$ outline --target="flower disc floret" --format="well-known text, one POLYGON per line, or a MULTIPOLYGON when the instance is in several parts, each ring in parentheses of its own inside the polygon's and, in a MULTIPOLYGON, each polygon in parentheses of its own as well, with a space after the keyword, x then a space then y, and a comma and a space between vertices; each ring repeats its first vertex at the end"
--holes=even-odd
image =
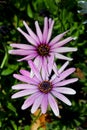
POLYGON ((42 44, 38 45, 37 49, 37 53, 41 56, 49 56, 49 53, 50 49, 49 45, 45 44, 42 44))
POLYGON ((52 87, 52 83, 48 81, 45 81, 41 82, 38 86, 39 90, 44 93, 47 93, 51 91, 53 86, 52 87))

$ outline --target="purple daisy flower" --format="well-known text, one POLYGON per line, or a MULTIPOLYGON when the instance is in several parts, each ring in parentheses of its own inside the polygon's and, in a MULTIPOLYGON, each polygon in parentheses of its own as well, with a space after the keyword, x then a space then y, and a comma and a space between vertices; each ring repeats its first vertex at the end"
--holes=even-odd
POLYGON ((40 69, 42 65, 43 64, 48 64, 49 62, 50 66, 53 66, 54 58, 56 58, 64 60, 72 60, 72 58, 67 57, 62 54, 63 53, 75 51, 77 50, 77 48, 69 47, 64 47, 62 46, 74 39, 73 37, 69 37, 65 39, 61 40, 63 37, 68 31, 67 31, 63 33, 58 35, 52 39, 51 40, 52 33, 54 22, 55 21, 50 18, 48 19, 46 16, 44 19, 44 23, 43 32, 42 32, 38 23, 38 21, 35 21, 36 33, 36 35, 28 26, 24 20, 23 23, 28 33, 25 33, 22 29, 18 27, 18 31, 25 37, 30 44, 28 45, 29 44, 15 43, 9 45, 15 48, 9 51, 10 54, 24 56, 24 58, 17 60, 20 61, 26 60, 29 61, 31 59, 33 59, 35 64, 38 66, 38 64, 40 69))
POLYGON ((51 77, 51 74, 49 78, 49 75, 45 72, 47 71, 40 70, 36 67, 34 63, 30 60, 29 63, 30 67, 34 73, 34 75, 31 79, 30 74, 30 72, 25 70, 20 70, 20 74, 14 74, 13 76, 17 79, 25 83, 19 84, 12 86, 12 89, 17 90, 19 90, 20 91, 12 95, 12 98, 17 98, 25 96, 27 96, 27 97, 22 106, 22 108, 23 110, 31 106, 32 106, 31 111, 31 113, 34 113, 40 106, 41 110, 41 113, 45 114, 49 105, 56 116, 59 116, 59 110, 57 102, 56 98, 57 99, 58 99, 70 106, 71 104, 71 103, 68 98, 63 95, 66 94, 73 95, 77 92, 71 88, 65 87, 64 86, 69 84, 72 83, 76 82, 78 79, 79 78, 75 78, 65 79, 76 70, 74 69, 76 68, 70 68, 65 70, 69 62, 68 61, 63 65, 62 66, 59 70, 57 68, 55 63, 55 65, 53 70, 56 72, 51 77))

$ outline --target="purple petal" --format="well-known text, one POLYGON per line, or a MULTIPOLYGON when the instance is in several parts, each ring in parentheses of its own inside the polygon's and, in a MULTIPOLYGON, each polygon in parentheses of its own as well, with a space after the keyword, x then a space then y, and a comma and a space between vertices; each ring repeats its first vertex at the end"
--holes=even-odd
POLYGON ((49 20, 49 29, 52 23, 52 19, 50 17, 49 20))
POLYGON ((48 57, 48 71, 50 75, 53 67, 54 61, 54 55, 50 55, 52 56, 48 57))
POLYGON ((56 63, 54 62, 53 66, 53 70, 56 75, 58 75, 58 71, 56 63))
POLYGON ((46 43, 48 43, 51 37, 53 28, 54 22, 53 20, 48 31, 48 35, 47 38, 46 43))
POLYGON ((45 114, 47 110, 48 104, 48 94, 45 94, 42 100, 41 107, 42 113, 45 114))
POLYGON ((58 48, 55 48, 50 51, 61 53, 71 52, 76 51, 77 51, 77 48, 69 47, 62 47, 58 48))
POLYGON ((70 68, 66 70, 59 75, 59 77, 57 77, 53 80, 55 81, 52 81, 54 85, 55 84, 59 82, 59 81, 63 80, 75 71, 75 68, 70 68))
POLYGON ((43 43, 45 43, 47 38, 48 30, 48 18, 46 16, 44 19, 44 23, 43 36, 43 43))
POLYGON ((39 67, 38 68, 40 72, 42 65, 42 60, 43 58, 39 56, 38 55, 39 65, 39 67))
POLYGON ((33 39, 38 43, 39 43, 39 40, 37 36, 36 35, 26 23, 24 20, 23 23, 28 32, 33 39))
POLYGON ((71 103, 68 98, 67 98, 62 94, 59 93, 55 91, 52 91, 52 94, 60 100, 70 106, 71 106, 71 103))
POLYGON ((30 67, 40 82, 41 80, 42 82, 41 76, 38 69, 34 64, 32 61, 28 61, 28 62, 30 66, 30 67))
POLYGON ((12 86, 12 89, 17 90, 25 89, 29 90, 29 89, 33 90, 31 89, 38 89, 37 86, 28 84, 19 84, 12 86))
POLYGON ((31 106, 37 98, 39 96, 40 96, 41 93, 37 92, 38 93, 35 93, 28 97, 25 101, 21 108, 23 109, 21 110, 23 110, 31 106))
POLYGON ((56 101, 53 96, 49 93, 48 96, 48 101, 51 108, 56 116, 59 116, 59 111, 56 101))
MULTIPOLYGON (((34 63, 36 66, 37 68, 39 66, 38 70, 39 68, 40 70, 40 57, 38 56, 34 59, 34 63)), ((31 79, 34 75, 34 73, 31 69, 30 75, 31 79)))
POLYGON ((42 66, 43 64, 41 73, 42 75, 42 79, 45 80, 49 78, 47 78, 48 76, 48 71, 47 64, 47 60, 44 56, 42 60, 42 66))
POLYGON ((40 96, 36 98, 35 102, 33 104, 31 111, 31 113, 33 113, 38 109, 41 104, 42 100, 44 96, 44 94, 41 94, 40 96))
POLYGON ((58 71, 59 74, 63 72, 66 67, 68 66, 69 62, 70 61, 66 61, 58 71))
POLYGON ((56 83, 55 82, 55 87, 62 86, 64 86, 75 82, 78 81, 78 78, 71 78, 73 79, 64 80, 60 82, 56 83))
POLYGON ((63 33, 58 35, 51 40, 49 44, 51 45, 55 45, 55 43, 56 43, 69 31, 67 31, 63 33))
POLYGON ((11 47, 23 49, 28 50, 35 50, 35 47, 34 46, 25 44, 13 43, 14 44, 10 44, 11 47))
POLYGON ((70 58, 69 58, 61 54, 57 53, 55 53, 55 57, 59 59, 66 60, 70 61, 74 59, 70 58))
POLYGON ((32 53, 35 53, 35 51, 31 50, 25 50, 21 49, 17 49, 15 50, 9 50, 9 54, 11 54, 16 55, 14 54, 18 55, 22 55, 20 56, 27 55, 28 55, 32 53))
POLYGON ((62 46, 74 39, 75 38, 69 37, 53 45, 51 48, 57 48, 62 46))
POLYGON ((34 61, 34 63, 36 66, 37 68, 39 66, 40 62, 40 58, 41 57, 37 56, 34 61))
POLYGON ((42 33, 40 27, 38 23, 38 21, 35 22, 36 30, 37 34, 40 41, 42 44, 42 33))
POLYGON ((20 72, 22 75, 29 77, 30 76, 30 72, 26 70, 21 69, 20 72))
POLYGON ((56 79, 57 75, 55 74, 53 74, 50 80, 50 82, 52 82, 56 79))
POLYGON ((23 31, 19 28, 16 29, 27 39, 27 41, 35 46, 37 45, 36 41, 29 35, 23 31))
POLYGON ((46 80, 46 73, 44 63, 44 58, 43 56, 43 61, 42 72, 41 70, 42 74, 41 72, 42 76, 42 79, 45 80, 46 80))
POLYGON ((31 59, 34 59, 37 55, 37 53, 32 53, 34 54, 31 54, 25 57, 18 60, 16 60, 20 62, 21 61, 27 60, 27 61, 31 59))
POLYGON ((63 80, 65 78, 74 72, 75 70, 75 68, 70 68, 66 70, 61 73, 60 78, 61 76, 63 80))
POLYGON ((13 94, 11 98, 18 98, 32 94, 37 92, 39 90, 37 88, 35 89, 23 90, 14 94, 13 94))
POLYGON ((25 76, 17 74, 15 74, 12 76, 19 80, 26 83, 37 85, 37 82, 32 78, 25 76))
POLYGON ((76 94, 76 91, 70 88, 64 87, 60 87, 56 88, 53 88, 53 90, 57 91, 59 93, 72 95, 76 94))

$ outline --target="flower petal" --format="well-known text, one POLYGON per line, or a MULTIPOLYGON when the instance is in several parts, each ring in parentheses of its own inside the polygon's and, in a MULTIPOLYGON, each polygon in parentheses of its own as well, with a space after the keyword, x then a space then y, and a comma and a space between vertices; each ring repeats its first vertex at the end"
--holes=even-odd
POLYGON ((50 55, 52 56, 48 57, 48 70, 49 74, 51 74, 54 62, 54 55, 50 55))
POLYGON ((47 110, 48 104, 48 94, 45 94, 42 100, 41 107, 42 113, 45 114, 47 110))
POLYGON ((23 110, 31 106, 37 98, 39 96, 40 96, 41 93, 37 92, 38 93, 35 93, 28 97, 25 101, 21 108, 23 109, 21 110, 23 110))
POLYGON ((48 31, 48 18, 46 16, 44 19, 44 23, 43 36, 43 43, 47 43, 46 42, 48 31))
POLYGON ((26 83, 33 84, 37 85, 37 82, 32 78, 25 76, 17 74, 13 74, 13 78, 14 77, 19 80, 26 83))
POLYGON ((42 44, 42 33, 40 27, 38 23, 38 21, 35 22, 36 30, 37 34, 40 41, 42 44))
POLYGON ((23 31, 22 32, 21 28, 17 28, 17 29, 27 40, 27 41, 35 46, 37 45, 36 41, 29 35, 23 31))
POLYGON ((30 76, 30 72, 26 70, 21 69, 20 72, 22 75, 29 77, 30 76))
POLYGON ((53 66, 53 70, 56 75, 58 76, 58 71, 56 63, 54 62, 53 66))
POLYGON ((47 38, 46 43, 48 43, 51 37, 53 28, 54 22, 53 20, 48 31, 48 35, 47 38))
POLYGON ((68 98, 67 98, 62 94, 59 93, 55 91, 52 91, 52 94, 60 100, 70 106, 71 106, 71 103, 68 98))
POLYGON ((48 96, 48 100, 49 104, 53 111, 56 116, 59 116, 59 111, 56 101, 53 96, 49 93, 48 96))
POLYGON ((32 53, 34 54, 31 54, 25 57, 18 60, 16 60, 20 62, 21 61, 27 60, 27 61, 31 59, 34 59, 37 55, 37 53, 32 53))
POLYGON ((37 36, 36 35, 27 24, 24 20, 23 23, 28 32, 33 39, 38 43, 39 43, 39 40, 37 36))
POLYGON ((60 47, 64 45, 72 40, 74 40, 74 38, 70 37, 67 38, 53 45, 51 48, 56 48, 60 47))
POLYGON ((24 56, 27 55, 31 55, 29 54, 36 52, 32 50, 25 50, 21 49, 17 49, 15 50, 9 50, 9 54, 11 54, 16 55, 14 54, 24 56))
POLYGON ((63 72, 66 67, 68 66, 69 62, 70 61, 66 61, 58 71, 59 74, 63 72))
POLYGON ((37 86, 28 84, 19 84, 12 86, 12 89, 17 90, 25 89, 29 90, 29 89, 33 90, 31 89, 38 89, 37 86))
POLYGON ((61 53, 71 52, 76 51, 77 51, 77 48, 69 47, 62 47, 58 48, 55 48, 50 51, 61 53))
MULTIPOLYGON (((39 65, 40 65, 40 59, 39 58, 41 57, 37 56, 34 60, 34 63, 36 66, 37 67, 39 66, 39 67, 38 69, 40 69, 41 65, 40 67, 39 65)), ((31 69, 30 75, 31 79, 34 75, 34 73, 31 69)))
POLYGON ((41 72, 42 76, 42 79, 45 80, 46 80, 47 70, 47 62, 46 58, 43 57, 42 63, 43 67, 42 65, 42 72, 41 70, 42 74, 41 72))
POLYGON ((38 69, 31 60, 29 61, 28 62, 32 70, 40 82, 41 80, 42 82, 41 76, 38 69))
POLYGON ((63 72, 51 82, 53 82, 53 84, 59 83, 59 81, 63 80, 75 71, 75 68, 70 68, 68 69, 63 72))
POLYGON ((24 44, 18 43, 17 43, 10 44, 11 47, 23 49, 28 50, 35 50, 35 47, 31 45, 24 44))
POLYGON ((49 29, 52 23, 52 19, 50 17, 49 20, 49 29))
POLYGON ((66 60, 70 61, 74 59, 70 58, 69 58, 61 54, 57 53, 55 53, 55 57, 59 59, 66 60))
POLYGON ((32 107, 31 112, 32 113, 33 113, 38 109, 41 104, 42 100, 44 96, 44 94, 42 94, 38 97, 37 97, 32 107))
POLYGON ((60 82, 56 83, 55 82, 55 87, 62 86, 64 86, 75 82, 78 81, 78 78, 71 78, 73 79, 64 80, 60 82))
POLYGON ((70 88, 64 87, 60 87, 56 88, 53 88, 53 90, 57 91, 59 93, 72 95, 76 94, 76 91, 70 88))
POLYGON ((37 88, 35 89, 23 90, 14 94, 13 94, 11 98, 18 98, 32 94, 37 92, 39 90, 37 88))
POLYGON ((63 32, 65 33, 60 34, 55 37, 50 41, 49 45, 57 45, 54 43, 57 43, 68 31, 63 32))

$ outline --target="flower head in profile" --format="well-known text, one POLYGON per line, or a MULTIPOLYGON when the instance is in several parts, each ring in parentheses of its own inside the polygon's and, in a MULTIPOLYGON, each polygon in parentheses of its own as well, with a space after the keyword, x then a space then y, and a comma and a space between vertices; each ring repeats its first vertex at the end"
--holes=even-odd
POLYGON ((19 80, 25 83, 19 84, 12 86, 12 89, 16 90, 20 90, 11 96, 13 97, 11 98, 17 98, 21 97, 26 96, 26 98, 22 106, 22 109, 26 109, 31 106, 31 113, 33 113, 39 108, 41 108, 41 113, 46 113, 48 107, 50 107, 56 116, 59 116, 59 109, 58 105, 57 100, 58 99, 63 102, 70 106, 71 104, 70 100, 66 97, 65 98, 64 94, 74 95, 76 92, 72 88, 64 87, 65 86, 71 83, 73 83, 77 81, 78 80, 77 78, 73 78, 67 79, 66 78, 75 71, 75 68, 69 68, 65 70, 68 64, 68 61, 64 63, 60 69, 58 70, 56 66, 56 63, 53 69, 54 73, 55 72, 52 76, 50 74, 50 77, 44 69, 39 70, 31 60, 29 62, 30 67, 34 73, 34 75, 31 79, 30 74, 30 72, 25 70, 20 70, 20 74, 14 74, 14 77, 19 80))
POLYGON ((64 33, 58 35, 52 39, 51 39, 53 27, 54 25, 54 20, 53 20, 50 18, 45 17, 44 20, 44 25, 43 30, 42 32, 38 23, 38 21, 35 21, 36 33, 36 34, 32 31, 25 21, 23 21, 23 23, 28 33, 25 33, 22 29, 18 27, 18 31, 24 36, 29 43, 30 44, 17 43, 9 44, 15 49, 10 50, 9 52, 10 54, 23 56, 24 57, 20 59, 17 61, 21 61, 25 60, 29 61, 29 60, 33 59, 35 64, 38 66, 38 64, 40 69, 42 66, 42 64, 49 64, 51 67, 53 64, 54 58, 56 58, 64 60, 72 60, 72 58, 67 57, 63 55, 63 53, 76 51, 77 49, 78 48, 68 47, 62 47, 69 42, 75 38, 70 37, 63 39, 62 40, 63 36, 69 31, 63 32, 64 33))

